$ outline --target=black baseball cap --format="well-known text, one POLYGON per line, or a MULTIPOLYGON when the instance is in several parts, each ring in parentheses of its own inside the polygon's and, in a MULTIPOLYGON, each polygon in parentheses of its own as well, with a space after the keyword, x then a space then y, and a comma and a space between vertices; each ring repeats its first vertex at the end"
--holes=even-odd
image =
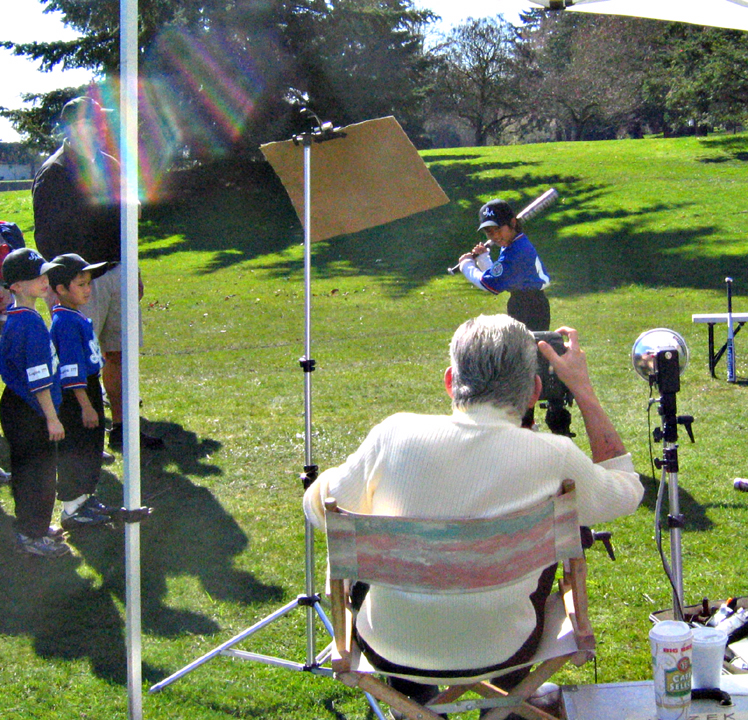
POLYGON ((107 262, 102 262, 90 264, 79 255, 71 253, 57 256, 50 262, 54 266, 48 273, 51 287, 54 289, 60 284, 67 286, 79 273, 87 271, 91 272, 92 278, 97 277, 103 273, 107 265, 107 262))
POLYGON ((56 263, 48 262, 37 252, 30 248, 20 248, 8 254, 2 262, 2 275, 5 287, 9 288, 15 282, 33 280, 57 267, 56 263))
POLYGON ((61 124, 66 125, 71 125, 80 120, 92 121, 104 113, 111 113, 112 110, 101 106, 99 102, 89 96, 81 96, 72 99, 65 104, 61 110, 60 119, 61 124))
POLYGON ((490 226, 501 226, 509 224, 514 217, 515 219, 515 214, 509 203, 500 199, 494 199, 485 204, 480 208, 479 215, 479 224, 478 231, 490 226))

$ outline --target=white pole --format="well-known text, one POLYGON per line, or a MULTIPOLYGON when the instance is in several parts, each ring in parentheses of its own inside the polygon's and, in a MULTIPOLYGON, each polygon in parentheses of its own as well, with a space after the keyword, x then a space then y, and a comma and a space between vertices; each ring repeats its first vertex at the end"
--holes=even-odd
MULTIPOLYGON (((123 333, 122 342, 123 359, 124 487, 124 503, 127 510, 140 508, 139 377, 138 216, 138 0, 120 0, 120 81, 120 102, 121 132, 120 139, 122 220, 121 218, 122 302, 123 333)), ((128 716, 130 720, 141 720, 142 714, 140 531, 139 523, 125 523, 126 634, 128 683, 128 716)))

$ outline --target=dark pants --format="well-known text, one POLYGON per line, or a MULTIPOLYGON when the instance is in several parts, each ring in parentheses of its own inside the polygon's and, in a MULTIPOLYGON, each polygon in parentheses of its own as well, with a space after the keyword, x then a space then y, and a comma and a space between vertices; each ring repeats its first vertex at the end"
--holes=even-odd
POLYGON ((7 386, 0 399, 0 423, 5 437, 10 447, 11 477, 11 487, 15 505, 16 531, 34 539, 47 535, 53 511, 55 499, 57 452, 56 443, 50 442, 46 419, 7 386))
POLYGON ((548 331, 550 327, 550 306, 547 298, 543 290, 518 290, 511 291, 507 306, 507 315, 525 324, 530 331, 548 331))
MULTIPOLYGON (((507 305, 507 315, 525 324, 528 329, 533 332, 548 331, 550 327, 550 307, 549 302, 543 290, 517 290, 511 292, 507 305)), ((522 426, 531 429, 535 421, 534 407, 526 411, 522 421, 522 426)))
POLYGON ((59 417, 65 429, 65 439, 59 443, 57 496, 60 501, 72 501, 84 494, 93 494, 99 481, 102 463, 105 433, 103 397, 98 375, 88 376, 87 394, 92 405, 99 417, 99 425, 94 428, 87 428, 83 425, 81 407, 72 390, 64 390, 62 402, 59 412, 59 417))

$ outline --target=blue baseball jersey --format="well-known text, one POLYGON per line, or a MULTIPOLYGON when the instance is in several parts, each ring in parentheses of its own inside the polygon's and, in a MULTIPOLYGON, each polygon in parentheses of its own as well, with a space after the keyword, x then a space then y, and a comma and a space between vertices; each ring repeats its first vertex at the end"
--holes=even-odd
POLYGON ((49 388, 55 409, 59 407, 61 399, 57 354, 49 332, 40 314, 34 309, 12 305, 7 310, 7 318, 0 339, 0 375, 5 384, 42 416, 43 412, 36 398, 36 393, 49 388))
POLYGON ((63 390, 87 387, 87 381, 89 376, 98 374, 103 366, 104 361, 100 347, 94 331, 92 321, 77 310, 57 305, 52 309, 52 321, 50 334, 59 359, 60 382, 63 390))
POLYGON ((498 258, 489 269, 484 272, 480 280, 481 286, 490 292, 497 294, 505 291, 526 290, 540 290, 546 288, 550 283, 550 278, 535 249, 525 234, 518 235, 508 247, 502 248, 498 258))

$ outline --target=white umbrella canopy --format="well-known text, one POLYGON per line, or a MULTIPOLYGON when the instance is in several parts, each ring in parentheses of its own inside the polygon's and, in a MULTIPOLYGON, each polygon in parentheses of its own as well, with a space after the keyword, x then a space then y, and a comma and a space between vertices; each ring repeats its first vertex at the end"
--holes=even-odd
POLYGON ((565 8, 570 11, 629 16, 689 23, 698 25, 743 30, 748 30, 748 0, 579 0, 575 3, 568 0, 530 0, 533 4, 553 9, 565 8))

